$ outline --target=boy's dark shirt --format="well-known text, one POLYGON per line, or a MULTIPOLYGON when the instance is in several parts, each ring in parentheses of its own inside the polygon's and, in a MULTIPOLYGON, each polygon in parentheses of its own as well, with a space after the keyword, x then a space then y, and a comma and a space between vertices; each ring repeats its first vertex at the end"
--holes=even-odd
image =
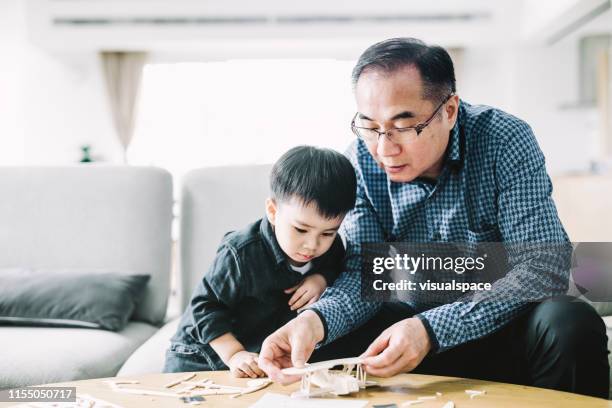
POLYGON ((190 302, 182 318, 172 342, 195 348, 206 357, 213 369, 222 369, 226 367, 209 345, 210 341, 230 331, 242 344, 247 351, 259 352, 263 339, 297 315, 296 311, 291 311, 287 303, 293 294, 285 294, 284 290, 298 284, 305 277, 317 273, 323 274, 329 287, 343 269, 344 247, 338 235, 329 250, 323 255, 312 260, 313 267, 304 275, 290 268, 287 257, 278 244, 273 229, 265 217, 240 230, 226 234, 218 250, 213 264, 195 289, 190 302))

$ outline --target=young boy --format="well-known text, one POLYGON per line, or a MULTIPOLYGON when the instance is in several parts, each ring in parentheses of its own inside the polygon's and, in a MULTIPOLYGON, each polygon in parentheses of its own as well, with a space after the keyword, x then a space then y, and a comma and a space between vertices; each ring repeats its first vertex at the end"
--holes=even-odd
POLYGON ((201 371, 230 369, 236 377, 256 377, 265 375, 257 365, 258 352, 264 339, 295 316, 298 310, 315 302, 341 271, 344 254, 344 247, 337 232, 346 213, 353 208, 356 197, 356 178, 354 170, 348 159, 335 151, 307 146, 298 146, 285 153, 273 166, 270 178, 271 197, 266 200, 266 216, 241 230, 226 234, 218 250, 213 264, 196 289, 179 325, 166 356, 165 372, 201 371))

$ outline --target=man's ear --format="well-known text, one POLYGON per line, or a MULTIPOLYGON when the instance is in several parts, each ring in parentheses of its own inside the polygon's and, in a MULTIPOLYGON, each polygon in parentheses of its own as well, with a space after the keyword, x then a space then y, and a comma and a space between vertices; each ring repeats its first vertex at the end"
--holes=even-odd
POLYGON ((455 94, 447 102, 445 108, 446 115, 448 119, 451 128, 453 127, 457 119, 459 106, 459 96, 455 94))
POLYGON ((267 198, 265 203, 266 211, 266 216, 271 225, 275 225, 275 221, 277 212, 277 207, 276 202, 271 197, 267 198))

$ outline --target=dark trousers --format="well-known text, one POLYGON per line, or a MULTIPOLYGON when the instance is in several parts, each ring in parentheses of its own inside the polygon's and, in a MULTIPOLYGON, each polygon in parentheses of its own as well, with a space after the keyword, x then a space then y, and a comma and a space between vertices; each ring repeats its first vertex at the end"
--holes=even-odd
MULTIPOLYGON (((498 331, 488 336, 440 353, 430 353, 413 372, 418 373, 469 378, 511 383, 560 390, 604 398, 608 398, 609 380, 609 368, 606 329, 602 320, 590 305, 565 297, 536 304, 526 312, 498 331)), ((319 361, 360 355, 381 332, 394 323, 414 315, 412 308, 400 303, 387 303, 375 317, 355 331, 315 351, 310 361, 319 361)))

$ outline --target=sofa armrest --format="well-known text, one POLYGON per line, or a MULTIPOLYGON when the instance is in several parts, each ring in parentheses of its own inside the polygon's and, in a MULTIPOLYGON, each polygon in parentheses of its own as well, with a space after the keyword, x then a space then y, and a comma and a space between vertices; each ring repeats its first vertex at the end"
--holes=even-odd
POLYGON ((181 317, 177 317, 164 325, 148 340, 137 349, 127 360, 116 375, 121 377, 152 373, 161 373, 164 365, 166 351, 169 347, 170 343, 170 339, 175 333, 181 317))

